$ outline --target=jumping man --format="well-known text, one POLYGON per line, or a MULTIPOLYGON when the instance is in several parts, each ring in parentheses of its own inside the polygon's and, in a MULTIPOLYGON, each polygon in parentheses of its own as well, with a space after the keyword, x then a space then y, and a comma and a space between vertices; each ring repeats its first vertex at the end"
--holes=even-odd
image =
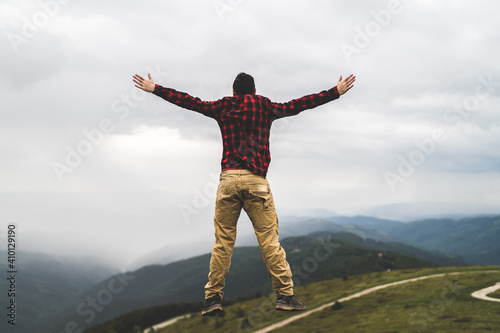
POLYGON ((137 74, 133 76, 135 86, 145 91, 150 92, 180 107, 194 111, 216 120, 220 128, 223 141, 222 171, 216 197, 214 222, 215 230, 215 243, 212 251, 208 281, 205 287, 205 304, 201 315, 212 316, 222 311, 223 290, 230 265, 232 253, 236 238, 236 226, 242 207, 252 223, 276 295, 276 309, 287 311, 305 310, 305 304, 298 301, 294 295, 291 269, 286 259, 286 254, 279 242, 278 220, 272 194, 266 177, 270 161, 269 137, 272 122, 277 119, 298 114, 302 111, 314 108, 338 98, 354 86, 355 76, 351 75, 344 79, 340 76, 336 87, 284 103, 276 103, 261 95, 257 95, 253 77, 245 73, 239 73, 233 83, 233 96, 220 99, 216 101, 203 101, 188 94, 155 84, 149 73, 148 80, 137 74))

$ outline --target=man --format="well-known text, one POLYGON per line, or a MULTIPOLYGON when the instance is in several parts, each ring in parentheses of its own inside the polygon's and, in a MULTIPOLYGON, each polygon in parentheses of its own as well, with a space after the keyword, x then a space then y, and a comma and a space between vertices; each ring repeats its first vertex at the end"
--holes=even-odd
POLYGON ((305 305, 297 300, 293 293, 292 274, 284 251, 279 242, 278 220, 271 191, 266 177, 270 161, 269 140, 271 124, 275 120, 283 117, 295 115, 302 111, 316 107, 338 98, 352 88, 355 78, 352 74, 344 80, 340 77, 336 87, 284 103, 274 103, 267 98, 256 94, 254 78, 246 73, 239 73, 233 84, 233 96, 210 102, 203 101, 188 94, 155 84, 150 75, 146 79, 137 74, 132 77, 136 87, 156 95, 178 106, 198 112, 217 121, 221 131, 223 142, 222 170, 217 191, 214 221, 215 231, 215 239, 210 264, 210 271, 205 289, 205 303, 202 315, 212 316, 223 310, 221 302, 226 277, 228 273, 233 249, 236 238, 236 226, 242 207, 248 215, 253 225, 262 254, 276 294, 276 309, 286 311, 305 310, 305 305))

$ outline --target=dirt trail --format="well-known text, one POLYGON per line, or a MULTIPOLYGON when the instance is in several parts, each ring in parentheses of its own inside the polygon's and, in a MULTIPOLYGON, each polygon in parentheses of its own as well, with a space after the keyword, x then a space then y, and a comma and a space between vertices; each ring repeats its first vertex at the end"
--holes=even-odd
MULTIPOLYGON (((173 324, 178 321, 182 319, 184 319, 188 317, 188 315, 182 315, 168 320, 159 324, 153 326, 154 332, 160 329, 168 326, 173 324)), ((152 331, 148 328, 143 331, 143 333, 148 333, 152 331)))
POLYGON ((487 296, 489 294, 495 292, 495 291, 500 289, 500 282, 499 282, 494 285, 474 292, 470 295, 473 297, 483 300, 496 302, 500 302, 500 299, 487 296))

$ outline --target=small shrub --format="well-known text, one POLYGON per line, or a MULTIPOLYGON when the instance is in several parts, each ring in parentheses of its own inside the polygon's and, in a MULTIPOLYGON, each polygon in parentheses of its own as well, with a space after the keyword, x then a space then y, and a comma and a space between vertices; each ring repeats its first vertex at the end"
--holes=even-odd
POLYGON ((342 309, 343 307, 342 303, 338 302, 336 302, 331 306, 331 310, 333 311, 342 309))
POLYGON ((461 317, 463 318, 459 318, 453 321, 453 322, 460 323, 467 323, 473 321, 473 318, 469 317, 461 317))
POLYGON ((245 316, 246 315, 244 310, 240 307, 238 307, 236 311, 236 315, 235 313, 236 318, 244 318, 245 316))

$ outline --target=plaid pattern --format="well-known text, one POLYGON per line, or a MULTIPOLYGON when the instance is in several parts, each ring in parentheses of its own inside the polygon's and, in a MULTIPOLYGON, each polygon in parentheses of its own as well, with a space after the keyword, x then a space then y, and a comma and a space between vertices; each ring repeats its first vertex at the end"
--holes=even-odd
POLYGON ((312 94, 284 103, 275 103, 260 95, 248 95, 228 97, 215 101, 203 101, 186 93, 163 87, 157 84, 155 87, 154 94, 178 106, 200 113, 217 121, 220 128, 223 140, 223 155, 221 164, 222 170, 235 169, 246 169, 265 178, 271 161, 269 146, 270 127, 273 121, 280 118, 295 115, 305 110, 314 108, 340 97, 336 87, 316 94, 312 94))

